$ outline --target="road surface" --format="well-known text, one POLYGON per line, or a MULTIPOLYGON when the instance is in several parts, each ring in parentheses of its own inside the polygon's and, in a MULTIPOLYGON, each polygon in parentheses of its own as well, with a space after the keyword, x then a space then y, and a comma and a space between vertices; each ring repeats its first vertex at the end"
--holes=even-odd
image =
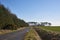
POLYGON ((0 40, 23 40, 25 35, 29 30, 29 28, 25 28, 25 29, 14 32, 3 35, 0 35, 0 40))

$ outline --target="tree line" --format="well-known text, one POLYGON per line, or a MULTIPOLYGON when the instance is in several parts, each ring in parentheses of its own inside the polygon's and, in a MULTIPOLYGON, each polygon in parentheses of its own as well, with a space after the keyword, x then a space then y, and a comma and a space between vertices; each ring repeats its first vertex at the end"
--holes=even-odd
POLYGON ((13 30, 18 28, 28 26, 28 22, 27 24, 24 20, 18 18, 15 14, 11 13, 12 12, 8 10, 4 5, 0 4, 0 29, 9 29, 13 30))
POLYGON ((39 22, 41 23, 35 22, 28 22, 29 26, 49 26, 53 25, 49 22, 39 22))

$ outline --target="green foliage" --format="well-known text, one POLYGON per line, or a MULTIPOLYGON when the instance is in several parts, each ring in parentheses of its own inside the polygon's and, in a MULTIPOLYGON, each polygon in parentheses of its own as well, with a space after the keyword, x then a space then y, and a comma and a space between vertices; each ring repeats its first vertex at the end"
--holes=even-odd
POLYGON ((0 29, 16 29, 21 27, 21 26, 25 27, 23 26, 28 26, 28 25, 24 20, 18 19, 16 15, 11 13, 9 10, 2 5, 0 5, 0 29))
POLYGON ((17 26, 16 25, 8 24, 9 25, 5 25, 2 29, 6 29, 11 30, 9 29, 13 30, 16 30, 17 28, 17 26))
POLYGON ((41 25, 39 26, 51 26, 51 23, 47 22, 41 22, 41 25))

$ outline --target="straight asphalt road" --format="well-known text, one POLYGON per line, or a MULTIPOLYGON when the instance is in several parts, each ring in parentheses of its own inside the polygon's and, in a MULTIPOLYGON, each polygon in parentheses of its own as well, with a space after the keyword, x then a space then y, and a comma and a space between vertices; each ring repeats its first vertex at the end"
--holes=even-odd
POLYGON ((29 30, 29 28, 27 28, 14 32, 2 35, 0 35, 0 40, 24 40, 24 38, 26 34, 29 30))

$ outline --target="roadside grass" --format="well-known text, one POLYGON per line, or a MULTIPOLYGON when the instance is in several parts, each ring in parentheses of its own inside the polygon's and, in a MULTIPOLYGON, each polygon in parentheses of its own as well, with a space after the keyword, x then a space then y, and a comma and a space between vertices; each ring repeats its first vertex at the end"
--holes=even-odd
POLYGON ((5 34, 13 31, 11 30, 0 30, 0 35, 5 34))
POLYGON ((34 29, 30 29, 30 31, 26 33, 24 40, 41 40, 39 36, 35 30, 34 29))
POLYGON ((0 30, 0 35, 1 35, 13 32, 24 29, 26 27, 21 27, 23 28, 20 28, 16 30, 0 30))

